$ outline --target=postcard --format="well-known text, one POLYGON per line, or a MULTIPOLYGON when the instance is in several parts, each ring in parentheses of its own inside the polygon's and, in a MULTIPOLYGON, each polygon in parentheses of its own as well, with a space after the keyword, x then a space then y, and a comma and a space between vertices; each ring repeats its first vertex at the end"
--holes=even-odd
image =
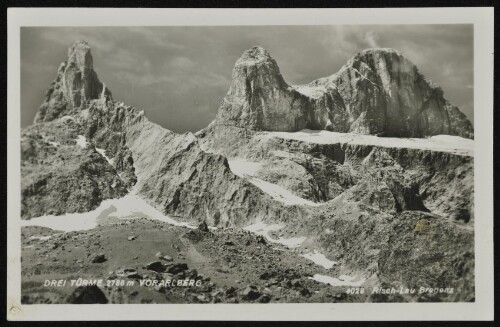
POLYGON ((493 8, 311 9, 171 9, 13 8, 8 11, 8 319, 15 320, 487 320, 493 318, 493 119, 493 8))

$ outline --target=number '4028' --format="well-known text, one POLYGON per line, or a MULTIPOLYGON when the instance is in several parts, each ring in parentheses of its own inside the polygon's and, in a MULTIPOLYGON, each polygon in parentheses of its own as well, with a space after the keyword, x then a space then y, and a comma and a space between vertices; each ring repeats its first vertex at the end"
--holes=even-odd
POLYGON ((365 289, 362 287, 350 287, 352 288, 348 288, 346 292, 348 294, 363 294, 365 293, 365 289))

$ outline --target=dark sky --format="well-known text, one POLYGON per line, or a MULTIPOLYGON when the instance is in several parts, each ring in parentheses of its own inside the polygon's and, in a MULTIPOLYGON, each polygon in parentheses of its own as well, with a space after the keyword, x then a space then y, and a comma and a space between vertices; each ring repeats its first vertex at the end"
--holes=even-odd
POLYGON ((23 27, 21 34, 21 119, 23 127, 31 124, 48 86, 55 77, 59 64, 66 59, 67 49, 74 41, 82 39, 89 42, 94 59, 94 68, 100 78, 111 90, 115 99, 144 110, 151 120, 175 132, 196 131, 206 126, 216 115, 220 102, 229 88, 231 72, 235 62, 244 50, 256 45, 266 48, 276 60, 285 79, 290 84, 304 84, 318 78, 333 74, 357 52, 370 47, 388 47, 397 49, 418 66, 420 71, 443 88, 445 97, 460 108, 473 121, 473 25, 387 25, 367 26, 357 25, 353 26, 254 26, 218 27, 23 27))

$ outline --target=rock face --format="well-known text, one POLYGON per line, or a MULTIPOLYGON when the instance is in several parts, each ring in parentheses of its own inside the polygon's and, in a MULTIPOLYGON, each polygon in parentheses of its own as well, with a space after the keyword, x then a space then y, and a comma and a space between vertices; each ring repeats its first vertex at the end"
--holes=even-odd
POLYGON ((277 64, 267 51, 257 46, 244 52, 241 58, 237 60, 232 75, 232 82, 230 88, 219 109, 218 122, 256 130, 277 130, 284 131, 299 130, 306 127, 307 121, 306 98, 295 92, 288 86, 281 75, 277 64))
POLYGON ((289 86, 281 76, 277 63, 264 48, 255 47, 246 51, 237 61, 232 74, 232 82, 228 93, 222 103, 214 125, 229 125, 259 131, 297 131, 305 128, 317 130, 322 129, 331 131, 403 137, 421 137, 440 134, 447 134, 473 138, 473 126, 463 113, 443 98, 443 91, 420 73, 416 66, 393 49, 368 49, 357 54, 335 74, 301 86, 289 86))
MULTIPOLYGON (((129 157, 126 161, 132 167, 131 174, 137 178, 134 188, 139 194, 164 213, 196 221, 206 220, 210 225, 239 225, 245 223, 248 218, 266 214, 278 217, 295 214, 301 210, 300 208, 286 208, 275 204, 269 196, 251 184, 235 176, 229 168, 226 158, 219 155, 207 153, 201 149, 200 142, 192 133, 176 134, 149 121, 141 111, 111 100, 105 104, 94 100, 85 115, 80 115, 80 119, 87 132, 86 136, 100 147, 108 150, 110 157, 116 158, 129 157)), ((114 160, 115 168, 120 172, 119 161, 114 160)))
MULTIPOLYGON (((78 145, 81 126, 73 117, 36 125, 23 130, 21 137, 21 190, 22 194, 21 213, 22 218, 30 218, 45 215, 60 215, 65 213, 84 212, 94 210, 103 200, 124 196, 128 191, 126 185, 117 175, 116 171, 96 149, 93 145, 82 142, 78 145)), ((79 140, 83 140, 81 134, 79 140)))
POLYGON ((245 52, 237 61, 232 73, 232 82, 229 90, 220 107, 216 122, 218 124, 235 126, 253 130, 276 131, 297 131, 305 128, 318 129, 332 129, 336 126, 345 126, 345 114, 332 108, 340 108, 342 100, 334 89, 331 93, 323 93, 320 99, 313 99, 297 91, 285 82, 275 61, 266 50, 260 47, 253 47, 245 52))
POLYGON ((83 41, 76 41, 68 50, 68 59, 59 66, 56 79, 51 84, 47 91, 45 100, 35 118, 35 123, 50 121, 59 117, 70 114, 82 106, 86 101, 94 99, 107 99, 111 98, 111 92, 104 84, 100 82, 93 68, 93 58, 91 54, 91 50, 87 42, 83 41))
POLYGON ((314 88, 334 84, 339 92, 349 113, 350 131, 365 134, 374 134, 383 133, 391 136, 418 137, 441 134, 447 134, 473 138, 473 130, 472 125, 460 111, 443 98, 443 93, 442 89, 427 79, 419 72, 417 67, 398 52, 392 49, 369 49, 356 54, 339 72, 329 77, 312 82, 310 86, 314 88))

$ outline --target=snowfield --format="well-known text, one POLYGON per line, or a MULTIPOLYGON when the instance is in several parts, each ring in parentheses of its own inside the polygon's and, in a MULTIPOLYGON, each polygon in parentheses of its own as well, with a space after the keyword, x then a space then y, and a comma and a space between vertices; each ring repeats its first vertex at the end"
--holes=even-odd
POLYGON ((298 247, 305 241, 306 237, 302 237, 284 238, 281 237, 277 239, 272 238, 269 234, 270 232, 279 230, 286 226, 278 224, 267 224, 263 222, 257 222, 244 228, 246 230, 261 236, 265 237, 268 242, 274 243, 281 244, 289 248, 294 248, 298 247))
POLYGON ((235 158, 237 159, 228 160, 228 163, 232 172, 236 175, 243 178, 248 177, 252 177, 256 176, 257 172, 263 167, 263 163, 259 162, 252 162, 247 160, 243 158, 235 158))
POLYGON ((323 85, 313 85, 305 84, 307 85, 292 86, 296 91, 308 97, 313 98, 318 98, 322 96, 326 93, 327 93, 327 88, 323 85))
POLYGON ((314 263, 323 267, 326 269, 331 269, 333 266, 338 264, 338 262, 332 261, 327 258, 323 254, 316 250, 313 251, 315 252, 311 252, 303 254, 301 256, 310 260, 314 262, 314 263))
POLYGON ((326 131, 322 130, 318 131, 304 129, 298 132, 261 132, 258 137, 263 138, 278 138, 295 140, 312 143, 323 144, 333 144, 344 143, 356 145, 369 145, 392 148, 405 148, 447 152, 459 155, 470 156, 474 156, 474 140, 450 135, 438 135, 426 138, 406 138, 384 137, 378 137, 374 135, 369 135, 349 133, 342 133, 326 131))
POLYGON ((86 148, 88 144, 88 143, 85 137, 81 135, 78 135, 76 140, 76 144, 82 148, 86 148))
POLYGON ((163 214, 134 193, 131 193, 119 199, 110 199, 103 201, 99 207, 89 212, 81 213, 71 213, 58 216, 50 215, 33 218, 29 220, 21 220, 21 226, 39 226, 66 232, 88 230, 96 228, 99 224, 99 221, 108 218, 130 219, 147 218, 157 220, 176 226, 181 226, 193 229, 196 227, 184 222, 179 222, 170 217, 163 214))
POLYGON ((241 158, 228 161, 231 171, 236 175, 247 180, 278 201, 286 205, 298 205, 319 206, 324 203, 317 203, 300 197, 296 195, 279 185, 268 182, 254 176, 262 166, 262 163, 255 162, 251 162, 241 158))
POLYGON ((324 203, 317 203, 300 197, 292 193, 286 189, 276 184, 273 184, 258 178, 253 177, 248 179, 251 183, 258 187, 263 191, 268 194, 276 200, 286 205, 298 205, 319 206, 324 203))

